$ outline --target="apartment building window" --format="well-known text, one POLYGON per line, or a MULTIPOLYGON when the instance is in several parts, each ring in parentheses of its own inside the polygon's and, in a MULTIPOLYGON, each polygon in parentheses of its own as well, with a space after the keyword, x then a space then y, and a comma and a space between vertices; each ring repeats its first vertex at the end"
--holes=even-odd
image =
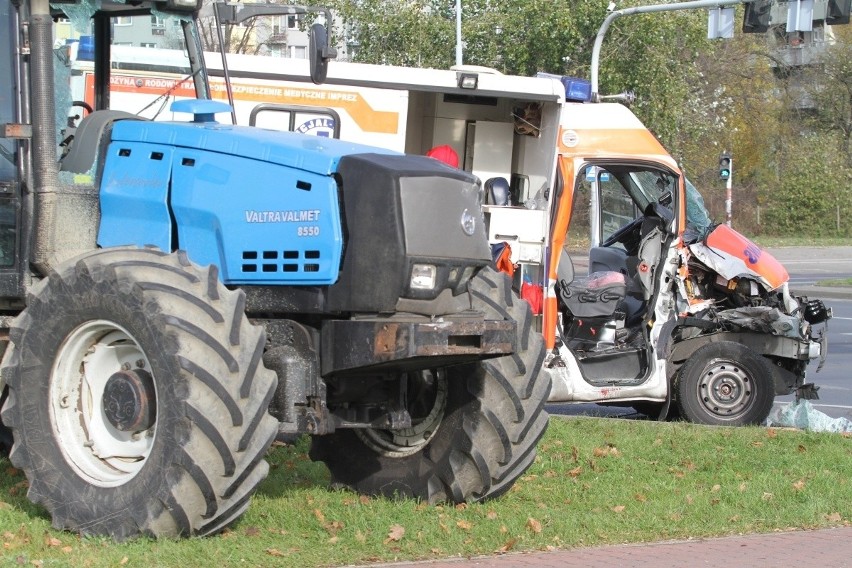
POLYGON ((290 46, 290 57, 300 59, 307 59, 307 46, 290 46))
POLYGON ((132 16, 119 16, 112 19, 115 26, 128 26, 132 25, 132 16))
POLYGON ((151 29, 152 35, 160 36, 165 35, 165 20, 161 17, 157 15, 151 15, 151 29))
POLYGON ((146 48, 156 48, 157 46, 157 44, 148 42, 149 43, 144 42, 139 44, 141 45, 139 46, 146 48))
POLYGON ((288 30, 298 30, 299 20, 297 15, 289 15, 287 16, 282 16, 275 18, 272 31, 273 35, 284 34, 288 30))

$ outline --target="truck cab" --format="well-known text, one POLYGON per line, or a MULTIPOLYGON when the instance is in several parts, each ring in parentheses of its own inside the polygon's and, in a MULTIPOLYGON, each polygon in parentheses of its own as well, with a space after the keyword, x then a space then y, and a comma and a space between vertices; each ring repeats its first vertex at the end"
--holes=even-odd
POLYGON ((713 223, 700 195, 662 145, 625 105, 576 101, 565 104, 559 146, 559 166, 563 182, 552 208, 548 287, 545 302, 545 336, 552 355, 546 367, 555 379, 550 402, 591 402, 633 407, 656 418, 679 416, 694 422, 732 425, 761 423, 768 415, 775 396, 793 393, 805 398, 815 397, 816 389, 805 379, 808 362, 825 358, 825 324, 832 314, 820 301, 791 295, 787 272, 771 255, 727 225, 713 223), (571 240, 576 235, 589 235, 588 253, 571 240))

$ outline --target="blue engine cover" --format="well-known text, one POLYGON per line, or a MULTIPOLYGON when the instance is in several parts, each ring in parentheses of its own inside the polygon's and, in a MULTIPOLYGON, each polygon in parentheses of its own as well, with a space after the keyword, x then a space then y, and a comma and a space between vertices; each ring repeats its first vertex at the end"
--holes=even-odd
POLYGON ((168 122, 122 121, 115 124, 106 156, 100 191, 101 215, 98 244, 103 247, 126 245, 154 245, 164 250, 185 249, 194 263, 218 265, 224 284, 284 284, 329 285, 337 281, 344 244, 337 183, 333 175, 342 156, 369 153, 391 154, 395 152, 330 139, 283 132, 205 122, 182 123, 168 122))

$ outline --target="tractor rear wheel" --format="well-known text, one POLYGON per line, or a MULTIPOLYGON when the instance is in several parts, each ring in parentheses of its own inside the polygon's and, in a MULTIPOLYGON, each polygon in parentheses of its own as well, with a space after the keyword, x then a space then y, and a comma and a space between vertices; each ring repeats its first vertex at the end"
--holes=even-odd
POLYGON ((260 363, 266 334, 244 318, 244 293, 227 290, 218 280, 215 268, 194 266, 183 253, 167 254, 155 249, 120 248, 97 251, 62 265, 36 286, 23 313, 16 319, 10 332, 11 342, 2 364, 9 395, 2 409, 2 422, 14 432, 10 461, 27 474, 30 500, 47 508, 56 528, 123 539, 139 535, 166 537, 210 534, 221 530, 245 510, 254 491, 269 469, 263 458, 277 431, 277 421, 266 411, 278 380, 260 363))
POLYGON ((334 485, 347 487, 363 494, 414 497, 431 503, 476 501, 498 496, 508 490, 516 480, 535 460, 537 443, 546 430, 548 419, 544 406, 550 391, 550 377, 539 372, 544 358, 542 338, 531 327, 530 306, 513 294, 507 276, 490 269, 483 269, 470 285, 474 309, 485 313, 488 319, 512 320, 517 323, 517 350, 515 354, 470 364, 409 374, 406 379, 412 428, 397 430, 341 430, 332 434, 313 438, 311 459, 326 462, 334 485))

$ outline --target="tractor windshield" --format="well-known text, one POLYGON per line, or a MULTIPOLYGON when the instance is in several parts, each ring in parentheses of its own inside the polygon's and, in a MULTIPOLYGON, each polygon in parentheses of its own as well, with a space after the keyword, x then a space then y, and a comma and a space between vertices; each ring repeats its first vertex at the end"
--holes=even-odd
POLYGON ((177 98, 209 98, 193 15, 189 13, 169 13, 158 10, 155 3, 114 4, 103 0, 85 0, 80 4, 55 4, 54 10, 60 23, 56 27, 54 70, 57 87, 57 116, 60 125, 67 124, 73 128, 80 119, 94 110, 119 110, 153 120, 172 120, 169 104, 177 98))

